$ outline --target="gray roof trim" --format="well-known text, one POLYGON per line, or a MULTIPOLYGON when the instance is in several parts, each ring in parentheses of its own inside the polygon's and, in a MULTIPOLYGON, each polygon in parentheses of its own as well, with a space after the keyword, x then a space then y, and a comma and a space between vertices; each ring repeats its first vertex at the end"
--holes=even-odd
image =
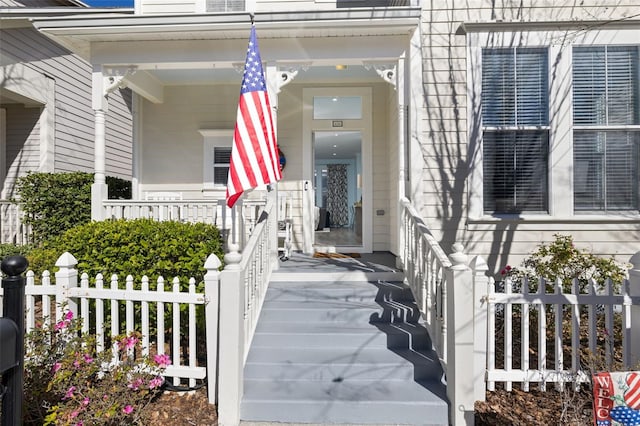
POLYGON ((581 30, 585 31, 609 29, 640 29, 640 20, 637 15, 633 17, 615 20, 588 20, 566 21, 548 21, 526 22, 514 21, 506 22, 502 21, 480 22, 462 22, 455 34, 462 35, 470 33, 489 32, 533 31, 574 30, 581 30))
MULTIPOLYGON (((101 34, 117 33, 137 27, 144 27, 145 32, 162 32, 171 31, 175 28, 184 31, 211 30, 222 27, 226 30, 233 29, 245 29, 250 20, 250 13, 189 14, 143 15, 128 15, 114 14, 102 16, 61 16, 34 18, 34 24, 39 30, 73 32, 84 33, 98 30, 101 34)), ((406 21, 407 25, 417 25, 421 12, 421 7, 396 7, 383 9, 377 8, 357 8, 340 10, 299 12, 257 12, 254 16, 256 27, 269 27, 280 26, 285 27, 294 23, 299 23, 312 26, 318 23, 359 22, 381 26, 393 26, 398 25, 399 21, 406 21)))

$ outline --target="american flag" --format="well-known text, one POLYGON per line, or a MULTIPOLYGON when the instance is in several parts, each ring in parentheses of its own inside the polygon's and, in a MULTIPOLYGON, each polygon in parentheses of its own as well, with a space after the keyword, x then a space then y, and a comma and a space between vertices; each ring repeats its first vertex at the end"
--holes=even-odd
POLYGON ((252 25, 248 46, 236 120, 227 186, 226 201, 228 206, 232 207, 244 191, 263 185, 276 182, 281 179, 282 175, 279 165, 279 159, 273 119, 260 55, 256 35, 255 26, 252 25))

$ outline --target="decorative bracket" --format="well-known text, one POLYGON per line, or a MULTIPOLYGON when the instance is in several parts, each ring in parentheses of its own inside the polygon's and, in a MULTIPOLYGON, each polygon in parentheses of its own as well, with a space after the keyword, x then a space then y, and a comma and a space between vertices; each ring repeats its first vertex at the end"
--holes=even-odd
POLYGON ((365 69, 369 70, 374 69, 379 76, 386 82, 392 85, 395 90, 396 86, 396 66, 388 64, 374 64, 368 63, 370 64, 365 63, 364 65, 365 69))
POLYGON ((109 69, 109 76, 105 77, 104 96, 106 97, 112 92, 119 88, 126 88, 127 86, 126 78, 131 75, 135 74, 137 70, 137 66, 130 66, 126 67, 115 67, 109 69))
POLYGON ((288 84, 296 78, 300 70, 307 71, 310 67, 312 63, 302 63, 288 66, 284 69, 278 70, 277 89, 278 93, 280 92, 281 88, 288 84))

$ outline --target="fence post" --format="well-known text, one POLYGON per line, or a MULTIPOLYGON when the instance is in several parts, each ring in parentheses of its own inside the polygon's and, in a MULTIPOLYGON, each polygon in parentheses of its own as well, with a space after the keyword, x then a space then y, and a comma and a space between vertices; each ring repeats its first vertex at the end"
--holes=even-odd
POLYGON ((75 267, 78 264, 76 258, 68 252, 64 252, 56 261, 55 266, 59 267, 59 271, 55 273, 56 283, 55 281, 56 291, 56 321, 60 321, 64 315, 63 310, 70 310, 76 318, 78 314, 77 302, 73 299, 69 297, 69 289, 78 286, 78 273, 75 267))
MULTIPOLYGON (((640 305, 634 303, 631 307, 631 316, 630 320, 631 324, 630 344, 629 352, 631 356, 629 366, 633 367, 637 366, 640 361, 640 305)), ((629 274, 629 296, 634 297, 640 297, 640 252, 638 252, 630 258, 629 263, 632 265, 628 272, 629 274)))
POLYGON ((486 383, 485 379, 487 351, 487 310, 486 297, 488 294, 488 287, 490 284, 490 279, 487 275, 488 267, 484 259, 476 255, 472 260, 470 264, 473 280, 473 298, 474 320, 473 328, 474 332, 474 374, 473 378, 474 386, 474 401, 485 401, 486 395, 486 383))
MULTIPOLYGON (((29 263, 23 256, 7 256, 1 263, 0 267, 5 276, 2 280, 2 287, 4 291, 3 300, 3 316, 15 323, 15 336, 16 340, 15 355, 17 365, 2 373, 2 387, 6 389, 6 394, 1 398, 2 402, 2 426, 17 426, 22 424, 22 408, 24 388, 24 343, 25 321, 25 279, 22 275, 29 263)), ((9 351, 14 348, 0 348, 4 351, 9 351)))
POLYGON ((218 269, 222 264, 218 257, 214 254, 210 254, 205 262, 204 267, 207 271, 204 277, 205 295, 206 299, 205 312, 206 343, 207 359, 207 377, 208 399, 210 404, 216 404, 218 395, 217 382, 219 372, 218 367, 218 351, 219 319, 218 315, 219 303, 219 290, 220 292, 219 279, 220 273, 218 269))
POLYGON ((474 362, 469 361, 474 359, 473 298, 473 278, 470 269, 467 265, 467 255, 463 252, 464 248, 462 244, 456 242, 453 246, 453 252, 449 257, 452 263, 451 270, 453 279, 447 282, 447 313, 446 317, 447 327, 447 350, 446 359, 447 393, 450 404, 450 425, 474 425, 474 380, 474 362))
POLYGON ((225 267, 220 274, 220 306, 219 315, 220 321, 219 328, 220 332, 219 341, 219 371, 218 386, 221 391, 218 396, 218 420, 220 426, 235 426, 239 424, 241 398, 243 393, 244 336, 244 303, 245 297, 244 272, 239 264, 243 256, 238 252, 239 244, 229 243, 229 252, 224 256, 225 267))

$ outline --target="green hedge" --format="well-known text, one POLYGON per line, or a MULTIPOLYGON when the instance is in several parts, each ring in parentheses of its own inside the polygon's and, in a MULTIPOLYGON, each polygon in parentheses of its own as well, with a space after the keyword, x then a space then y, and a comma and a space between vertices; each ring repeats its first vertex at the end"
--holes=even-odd
POLYGON ((160 222, 146 219, 113 220, 83 224, 69 230, 57 237, 48 241, 40 248, 33 249, 28 256, 30 267, 39 276, 45 269, 52 272, 57 258, 67 250, 78 260, 78 270, 82 273, 86 272, 92 281, 99 272, 108 280, 112 274, 118 274, 119 280, 123 285, 126 275, 133 275, 137 285, 143 275, 148 275, 152 289, 158 276, 163 276, 167 282, 178 276, 185 287, 189 278, 194 277, 197 283, 202 283, 205 271, 203 265, 208 256, 214 252, 221 260, 223 256, 222 241, 218 228, 213 225, 198 223, 194 224, 169 221, 160 222))
MULTIPOLYGON (((73 172, 69 173, 30 173, 18 179, 16 184, 17 202, 25 214, 24 222, 30 225, 32 230, 32 241, 37 244, 59 235, 67 230, 91 220, 91 186, 94 180, 93 174, 84 172, 73 172)), ((131 198, 131 182, 122 179, 113 177, 107 177, 107 182, 109 186, 109 198, 131 198)))

